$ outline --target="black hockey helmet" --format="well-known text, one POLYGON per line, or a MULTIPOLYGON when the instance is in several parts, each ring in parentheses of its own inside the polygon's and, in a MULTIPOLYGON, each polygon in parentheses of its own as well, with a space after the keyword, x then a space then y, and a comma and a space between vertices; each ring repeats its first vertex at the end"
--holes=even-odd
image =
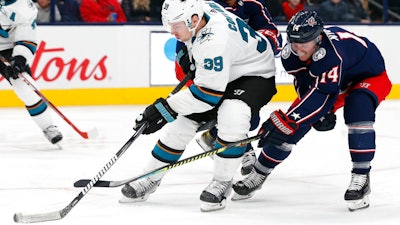
POLYGON ((324 27, 324 23, 320 17, 319 17, 315 11, 303 11, 303 10, 296 13, 290 20, 286 30, 288 41, 292 43, 303 43, 308 42, 317 38, 322 32, 324 27))

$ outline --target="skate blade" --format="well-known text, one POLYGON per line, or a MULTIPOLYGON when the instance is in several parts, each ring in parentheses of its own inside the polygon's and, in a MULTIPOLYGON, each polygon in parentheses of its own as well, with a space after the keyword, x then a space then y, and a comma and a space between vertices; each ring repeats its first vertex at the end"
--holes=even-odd
MULTIPOLYGON (((201 147, 203 151, 208 151, 213 150, 201 140, 201 137, 198 138, 196 138, 196 141, 200 147, 201 147)), ((213 159, 213 155, 208 156, 212 159, 213 159)))
POLYGON ((119 201, 119 203, 126 204, 139 202, 143 202, 147 200, 149 197, 149 195, 147 195, 137 198, 129 198, 124 196, 123 195, 119 201))
POLYGON ((246 195, 241 195, 235 192, 232 197, 231 200, 234 201, 238 201, 248 199, 254 196, 255 192, 250 193, 246 195))
POLYGON ((369 206, 369 197, 365 195, 363 199, 355 200, 350 200, 346 201, 348 205, 348 210, 350 211, 354 211, 366 208, 370 207, 369 206))
POLYGON ((214 203, 206 202, 202 201, 200 208, 201 212, 208 212, 220 210, 224 209, 226 206, 226 199, 224 199, 219 203, 214 203))
POLYGON ((57 146, 58 150, 63 150, 62 145, 60 145, 60 142, 55 143, 57 144, 53 144, 57 146))

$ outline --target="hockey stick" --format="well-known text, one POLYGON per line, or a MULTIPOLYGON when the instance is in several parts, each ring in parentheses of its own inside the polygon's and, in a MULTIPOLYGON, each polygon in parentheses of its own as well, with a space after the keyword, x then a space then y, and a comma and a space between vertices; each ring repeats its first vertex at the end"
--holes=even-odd
MULTIPOLYGON (((15 213, 13 218, 15 222, 20 223, 28 223, 43 222, 48 221, 59 220, 65 217, 75 206, 89 191, 95 184, 115 163, 121 156, 138 137, 144 130, 148 125, 146 121, 134 134, 124 145, 109 161, 98 173, 98 174, 87 183, 84 188, 67 206, 60 210, 46 213, 31 214, 15 213)), ((191 74, 187 74, 183 80, 177 85, 168 97, 178 92, 186 83, 192 76, 191 74)))
POLYGON ((79 135, 85 139, 92 139, 98 136, 98 132, 96 128, 93 128, 85 132, 86 131, 82 131, 71 122, 59 109, 42 94, 26 77, 21 74, 19 74, 19 77, 23 79, 25 83, 26 83, 30 86, 31 86, 35 93, 45 101, 56 113, 74 129, 79 135))
MULTIPOLYGON (((151 171, 135 177, 117 181, 108 181, 98 180, 94 185, 94 187, 118 187, 136 180, 151 176, 174 168, 206 157, 220 153, 230 148, 239 146, 246 145, 251 142, 258 140, 262 136, 258 135, 256 136, 250 137, 236 142, 230 143, 225 146, 219 148, 215 148, 211 150, 183 159, 165 166, 155 169, 151 171)), ((87 179, 83 179, 75 182, 73 187, 83 187, 92 181, 87 179)))
MULTIPOLYGON (((86 139, 91 139, 97 136, 98 132, 96 128, 94 128, 86 132, 79 129, 51 102, 39 91, 39 89, 34 86, 26 77, 21 74, 19 74, 19 76, 27 85, 31 87, 38 96, 44 101, 65 121, 81 136, 86 139)), ((0 56, 1 62, 4 66, 11 66, 7 59, 6 59, 2 56, 0 56)))

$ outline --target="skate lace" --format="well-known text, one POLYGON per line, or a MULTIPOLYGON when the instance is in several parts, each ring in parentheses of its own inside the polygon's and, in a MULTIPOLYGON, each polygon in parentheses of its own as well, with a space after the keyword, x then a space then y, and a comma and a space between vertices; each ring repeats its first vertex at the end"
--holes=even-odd
POLYGON ((249 176, 244 180, 243 181, 244 185, 249 188, 252 188, 257 187, 261 184, 263 183, 266 178, 266 176, 259 174, 253 169, 249 176))
POLYGON ((247 166, 252 165, 254 164, 256 157, 255 159, 255 154, 254 149, 252 149, 245 153, 245 154, 242 161, 243 166, 247 166))
POLYGON ((152 181, 151 179, 147 178, 143 180, 141 180, 138 182, 134 182, 130 184, 135 191, 138 196, 141 196, 147 193, 147 192, 151 192, 155 187, 158 183, 158 181, 152 181))
POLYGON ((45 133, 49 133, 58 132, 58 130, 56 126, 52 125, 48 127, 44 130, 45 133))
POLYGON ((206 189, 206 191, 214 195, 215 196, 219 196, 224 195, 226 191, 231 184, 231 182, 225 181, 212 181, 206 189))
POLYGON ((367 180, 367 175, 361 174, 354 174, 353 172, 351 182, 349 186, 348 190, 361 190, 365 184, 367 180))

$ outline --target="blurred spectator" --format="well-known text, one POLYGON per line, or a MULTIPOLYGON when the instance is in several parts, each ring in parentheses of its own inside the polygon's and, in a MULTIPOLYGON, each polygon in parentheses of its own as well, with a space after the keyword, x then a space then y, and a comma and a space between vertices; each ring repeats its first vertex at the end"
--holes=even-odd
POLYGON ((287 0, 282 3, 282 8, 284 13, 286 17, 286 20, 289 21, 292 17, 295 14, 299 11, 304 10, 304 5, 301 0, 287 0))
POLYGON ((126 22, 127 20, 125 15, 118 1, 119 0, 82 0, 80 7, 80 11, 82 20, 86 22, 126 22))
POLYGON ((350 13, 357 18, 359 18, 361 23, 370 23, 371 21, 369 14, 369 13, 364 6, 362 2, 362 0, 347 0, 350 6, 350 13))
POLYGON ((262 0, 260 1, 264 1, 267 8, 274 22, 279 21, 286 21, 286 18, 283 12, 282 5, 283 0, 262 0))
POLYGON ((57 6, 60 12, 61 16, 61 21, 64 22, 77 22, 82 21, 80 14, 79 8, 80 0, 78 2, 75 0, 57 0, 57 6))
MULTIPOLYGON (((51 21, 50 19, 51 5, 51 1, 49 0, 38 0, 33 4, 35 4, 38 10, 37 18, 37 22, 40 23, 46 23, 51 21)), ((55 21, 61 21, 61 16, 59 10, 57 6, 55 6, 55 21)))
POLYGON ((163 2, 163 0, 122 0, 121 5, 122 8, 126 16, 128 21, 146 22, 153 21, 161 21, 161 9, 163 2))
POLYGON ((305 0, 301 2, 305 3, 303 4, 307 6, 318 5, 324 1, 325 0, 305 0))
POLYGON ((342 0, 325 0, 325 1, 321 3, 319 9, 319 13, 318 13, 323 20, 327 22, 363 22, 359 15, 353 15, 350 9, 351 9, 351 5, 342 0))

